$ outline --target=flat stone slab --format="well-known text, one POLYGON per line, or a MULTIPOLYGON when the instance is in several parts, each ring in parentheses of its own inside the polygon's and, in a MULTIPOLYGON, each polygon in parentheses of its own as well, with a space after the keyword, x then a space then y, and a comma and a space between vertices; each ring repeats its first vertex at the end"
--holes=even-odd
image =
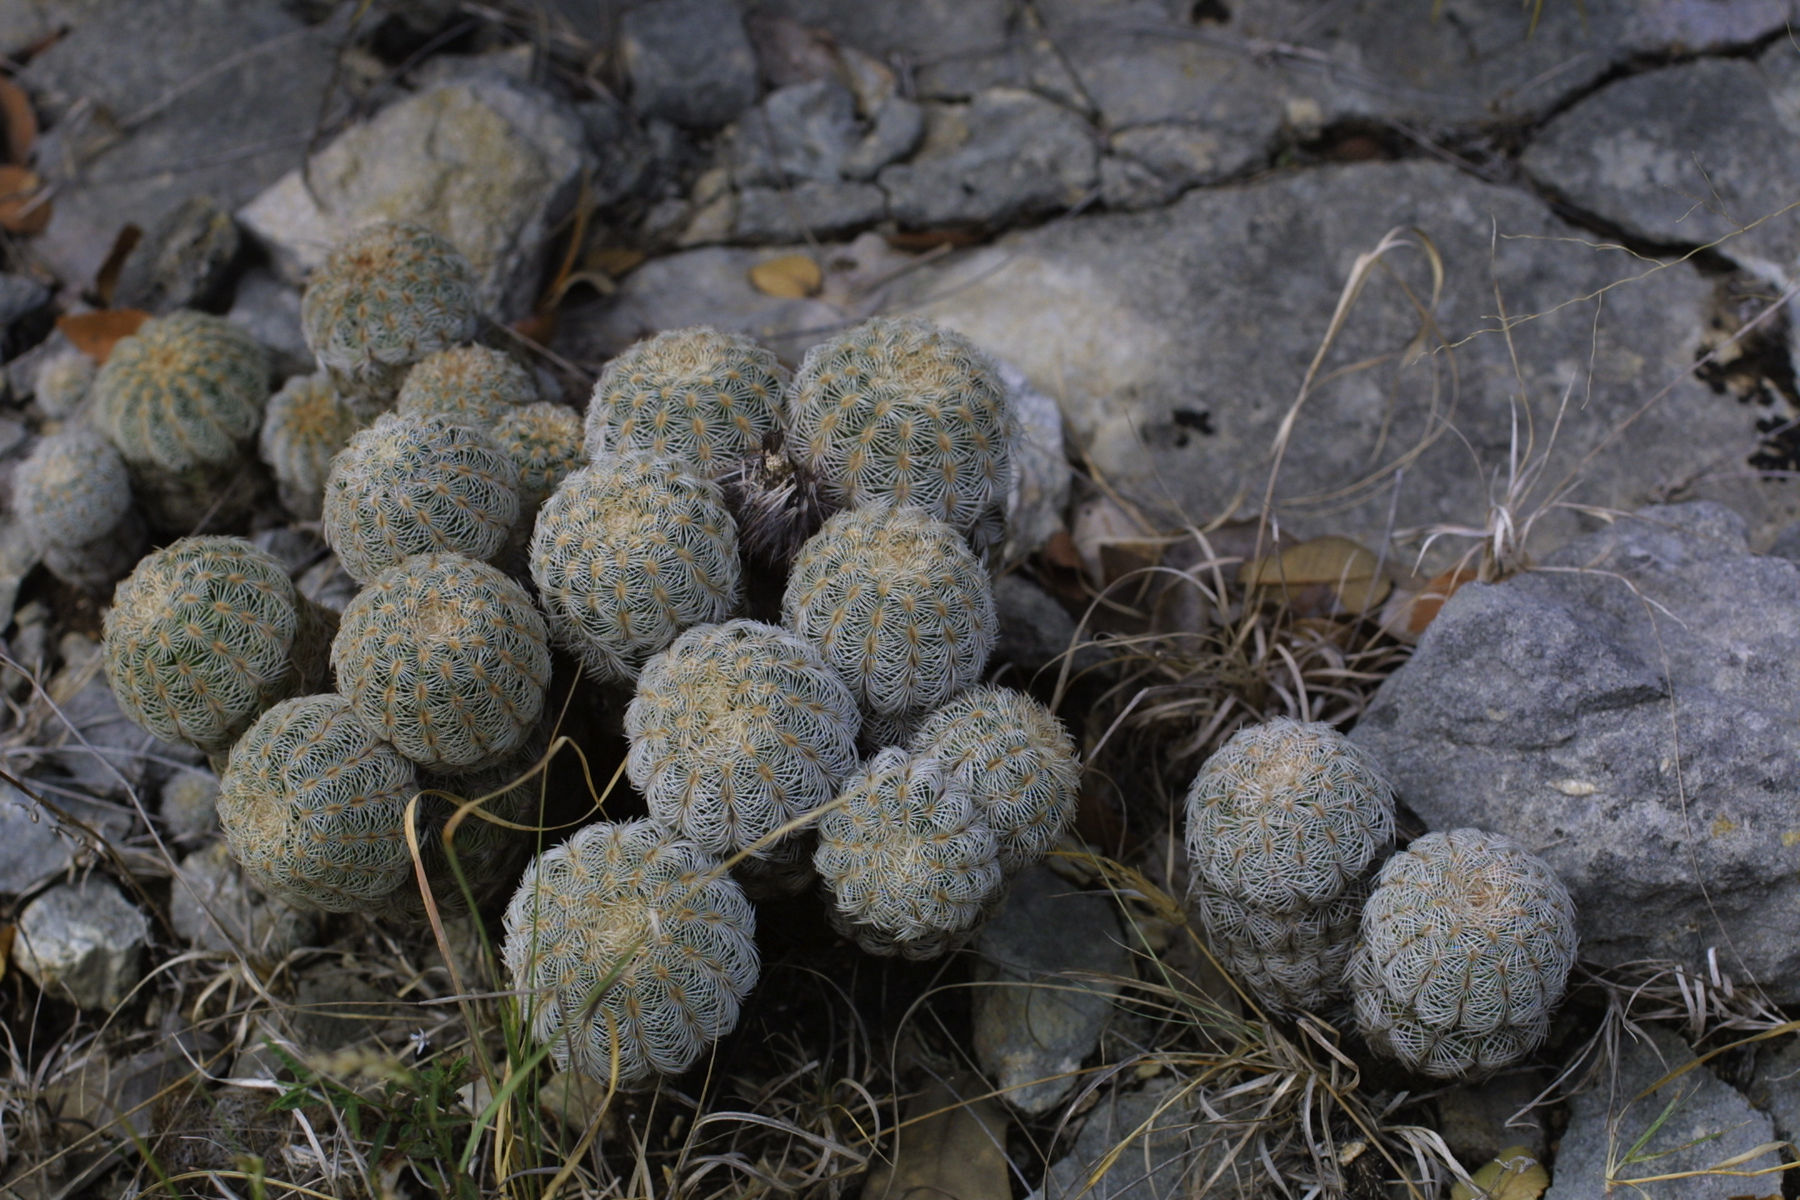
POLYGON ((1800 50, 1782 40, 1757 59, 1703 59, 1637 75, 1607 85, 1552 120, 1533 137, 1521 160, 1526 171, 1547 190, 1639 237, 1665 243, 1691 245, 1720 243, 1716 249, 1765 279, 1784 287, 1800 275, 1800 213, 1792 185, 1800 172, 1800 50))
POLYGON ((1741 984, 1753 980, 1781 1003, 1800 998, 1800 818, 1794 804, 1800 733, 1800 569, 1788 560, 1749 554, 1741 520, 1718 505, 1701 503, 1650 509, 1562 548, 1534 570, 1492 585, 1466 584, 1428 626, 1411 659, 1382 685, 1350 736, 1382 762, 1402 799, 1434 830, 1471 826, 1511 836, 1546 859, 1568 886, 1576 905, 1581 958, 1606 964, 1672 959, 1700 979, 1709 974, 1709 954, 1741 984))

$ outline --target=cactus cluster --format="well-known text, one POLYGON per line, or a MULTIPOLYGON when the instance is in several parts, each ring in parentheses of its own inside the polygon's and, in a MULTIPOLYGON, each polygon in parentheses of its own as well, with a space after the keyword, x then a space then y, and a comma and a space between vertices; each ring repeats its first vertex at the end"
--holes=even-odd
POLYGON ((317 372, 310 375, 292 377, 268 400, 259 437, 259 452, 276 480, 280 500, 290 513, 302 520, 317 520, 321 516, 325 483, 334 457, 346 446, 354 433, 364 424, 354 406, 340 395, 326 372, 317 372))
POLYGON ((505 353, 480 345, 453 346, 426 356, 408 371, 397 395, 396 410, 407 415, 440 414, 477 427, 489 426, 507 412, 538 401, 537 387, 527 369, 505 353))
POLYGON ((383 414, 371 427, 356 432, 332 463, 325 484, 322 525, 325 538, 350 576, 363 584, 414 554, 452 551, 481 561, 493 558, 503 547, 518 515, 517 467, 483 432, 440 415, 383 414))
POLYGON ((537 511, 568 475, 585 463, 579 415, 563 404, 541 401, 507 409, 494 420, 488 432, 493 443, 512 460, 518 473, 519 527, 528 536, 537 511))
POLYGON ((219 503, 221 488, 247 461, 246 449, 259 430, 270 388, 265 352, 250 334, 221 318, 186 310, 146 320, 133 335, 119 340, 91 384, 92 420, 117 448, 132 471, 139 495, 159 523, 176 528, 190 528, 219 503))
POLYGON ((412 366, 436 352, 472 339, 478 325, 474 269, 449 242, 423 226, 408 222, 390 222, 365 227, 340 243, 314 272, 302 298, 301 321, 305 342, 345 396, 381 404, 391 399, 412 366))
POLYGON ((1443 1078, 1479 1077, 1518 1060, 1542 1043, 1576 955, 1575 911, 1569 893, 1548 864, 1504 836, 1469 828, 1421 836, 1383 866, 1364 908, 1347 972, 1358 1028, 1371 1047, 1428 1076, 1443 1078))
POLYGON ((144 546, 143 520, 135 513, 128 469, 117 451, 100 434, 84 426, 72 426, 43 438, 19 467, 13 479, 13 506, 28 542, 55 575, 74 586, 98 589, 112 584, 129 570, 144 546))
POLYGON ((120 707, 131 720, 164 740, 188 744, 210 754, 222 753, 270 704, 302 690, 322 673, 325 617, 299 596, 278 561, 240 537, 207 536, 182 539, 144 558, 118 586, 104 622, 105 669, 120 707))
POLYGON ((829 803, 857 765, 855 742, 859 713, 847 688, 810 645, 785 630, 747 619, 691 628, 643 668, 624 723, 631 746, 626 766, 632 782, 647 799, 651 817, 721 857, 746 849, 765 860, 776 858, 777 844, 764 841, 785 824, 829 803))
POLYGON ((731 617, 742 595, 735 524, 724 506, 718 486, 689 472, 680 463, 638 451, 605 456, 568 476, 540 510, 530 548, 530 571, 558 640, 580 658, 589 675, 599 681, 634 681, 644 662, 668 646, 683 629, 731 617))
POLYGON ((740 887, 697 845, 648 820, 590 825, 539 857, 526 872, 506 912, 503 958, 535 1038, 549 1045, 556 1065, 624 1086, 658 1073, 676 1073, 691 1067, 708 1045, 735 1027, 741 1002, 758 979, 760 964, 754 941, 755 916, 740 887))
POLYGON ((607 364, 592 394, 586 421, 586 445, 590 455, 634 449, 681 460, 702 476, 716 479, 737 468, 743 460, 760 452, 766 440, 777 431, 785 374, 774 355, 749 338, 703 326, 666 332, 637 343, 607 364))
POLYGON ((866 714, 878 717, 923 716, 978 680, 996 639, 996 614, 987 572, 955 530, 915 508, 876 506, 837 513, 802 547, 792 566, 782 603, 783 624, 813 644, 850 687, 866 714))
POLYGON ((1190 894, 1210 940, 1236 974, 1260 999, 1277 1010, 1322 1010, 1337 1000, 1368 880, 1395 836, 1393 791, 1372 757, 1327 725, 1282 718, 1240 730, 1203 765, 1188 792, 1186 839, 1192 873, 1190 894))
POLYGON ((551 668, 544 622, 522 586, 493 567, 452 553, 412 556, 374 578, 346 607, 330 652, 339 687, 365 722, 411 761, 444 774, 491 766, 523 745, 543 710, 551 668))
POLYGON ((356 714, 349 700, 334 693, 288 699, 267 710, 235 745, 221 783, 217 811, 233 856, 259 888, 292 903, 332 911, 380 911, 392 905, 411 883, 414 868, 403 824, 406 805, 419 789, 415 768, 356 714))
POLYGON ((788 454, 820 480, 831 497, 848 508, 887 503, 920 507, 969 537, 983 551, 1003 537, 1005 501, 1010 481, 1010 440, 1015 422, 1005 388, 994 368, 967 338, 920 320, 875 318, 809 350, 794 380, 787 402, 788 454))

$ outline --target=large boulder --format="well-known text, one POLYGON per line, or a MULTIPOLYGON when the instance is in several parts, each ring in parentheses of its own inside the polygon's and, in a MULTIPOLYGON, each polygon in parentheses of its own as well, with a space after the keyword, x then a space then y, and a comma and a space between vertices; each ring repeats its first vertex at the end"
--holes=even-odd
POLYGON ((1749 554, 1742 520, 1718 505, 1699 503, 1652 508, 1569 544, 1531 570, 1495 585, 1467 584, 1442 608, 1408 663, 1382 685, 1351 736, 1385 764, 1400 797, 1434 830, 1473 826, 1510 835, 1550 861, 1575 897, 1583 958, 1611 965, 1646 959, 1671 960, 1704 977, 1711 957, 1742 986, 1754 981, 1780 1002, 1800 1000, 1800 811, 1794 806, 1800 774, 1800 569, 1792 561, 1749 554))

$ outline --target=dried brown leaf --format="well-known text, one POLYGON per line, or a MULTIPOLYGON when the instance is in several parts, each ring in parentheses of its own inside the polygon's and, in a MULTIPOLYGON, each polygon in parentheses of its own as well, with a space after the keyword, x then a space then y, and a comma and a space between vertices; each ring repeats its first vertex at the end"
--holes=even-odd
POLYGON ((140 309, 106 309, 85 313, 64 315, 56 320, 57 327, 77 349, 102 366, 118 341, 133 334, 151 314, 140 309))
POLYGON ((779 257, 758 264, 749 271, 750 281, 755 288, 764 294, 780 298, 806 298, 817 294, 823 283, 823 274, 818 264, 810 256, 796 254, 779 257))
POLYGON ((38 122, 29 97, 22 87, 8 78, 0 75, 0 120, 3 124, 7 161, 16 164, 26 164, 38 134, 38 122))
POLYGON ((42 178, 28 168, 14 164, 0 164, 0 228, 22 235, 31 235, 44 231, 52 218, 52 207, 42 178))
POLYGON ((1380 563, 1375 553, 1351 539, 1330 535, 1292 545, 1278 553, 1245 565, 1241 577, 1248 586, 1278 588, 1297 593, 1312 588, 1329 588, 1329 596, 1339 610, 1355 614, 1365 613, 1381 603, 1391 590, 1392 581, 1380 571, 1380 563))

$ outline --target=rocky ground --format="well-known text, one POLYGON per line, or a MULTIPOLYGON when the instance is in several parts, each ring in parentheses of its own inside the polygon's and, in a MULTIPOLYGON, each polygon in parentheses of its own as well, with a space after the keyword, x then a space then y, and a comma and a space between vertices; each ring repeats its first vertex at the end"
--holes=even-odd
MULTIPOLYGON (((1339 717, 1393 772, 1413 832, 1473 825, 1512 834, 1555 866, 1580 906, 1584 967, 1550 1053, 1485 1087, 1433 1090, 1372 1068, 1359 1082, 1389 1146, 1444 1147, 1470 1170, 1518 1144, 1547 1165, 1556 1200, 1636 1179, 1649 1196, 1795 1195, 1778 1170, 1800 1138, 1800 1051, 1780 1023, 1800 1005, 1800 417, 1786 303, 1800 286, 1800 7, 1791 0, 1005 0, 552 0, 339 4, 309 0, 0 0, 0 52, 22 102, 7 102, 1 329, 0 489, 39 436, 67 417, 38 394, 38 370, 94 327, 57 319, 109 309, 209 308, 245 325, 291 374, 311 368, 299 326, 299 286, 343 229, 403 215, 446 233, 475 264, 489 317, 580 405, 600 364, 645 334, 700 322, 750 332, 792 362, 823 335, 875 313, 916 313, 967 333, 1004 364, 1029 424, 1001 582, 1003 676, 1056 698, 1091 758, 1082 836, 1169 896, 1182 894, 1170 795, 1249 710, 1339 717), (1257 618, 1237 578, 1246 558, 1329 535, 1354 544, 1282 618, 1296 679, 1269 668, 1234 693, 1192 648, 1257 618), (1418 597, 1469 580, 1433 619, 1418 597), (1638 1094, 1699 1054, 1705 1059, 1649 1098, 1638 1094)), ((195 1121, 151 1102, 204 1076, 266 1084, 213 1091, 207 1123, 244 1131, 186 1194, 237 1195, 219 1174, 251 1153, 334 1196, 419 1180, 333 1169, 330 1147, 264 1128, 263 1102, 296 1076, 262 1045, 258 995, 287 1017, 269 1028, 300 1054, 412 1052, 446 1026, 410 1001, 452 994, 429 945, 278 909, 246 890, 216 844, 205 764, 146 737, 118 713, 95 656, 100 606, 47 576, 11 516, 0 511, 0 619, 8 710, 0 722, 0 944, 24 930, 68 990, 42 996, 21 968, 0 977, 11 1073, 0 1081, 0 1197, 114 1194, 153 1182, 124 1132, 195 1121)), ((862 964, 843 994, 867 1002, 860 1075, 890 1087, 871 1115, 957 1066, 954 1096, 1002 1093, 922 1152, 962 1166, 893 1186, 957 1186, 964 1196, 1275 1194, 1263 1166, 1220 1149, 1256 1117, 1205 1091, 1201 1059, 1161 1052, 1175 1020, 1147 1000, 1184 939, 1139 892, 1075 866, 1031 877, 946 976, 862 964)), ((753 1170, 710 1178, 672 1151, 656 1180, 621 1174, 617 1194, 727 1194, 763 1176, 823 1196, 862 1188, 858 1156, 819 1155, 803 1187, 760 1142, 753 1170)), ((314 535, 268 502, 250 529, 318 596, 345 585, 314 535)), ((1384 1195, 1370 1131, 1343 1124, 1312 1157, 1324 1194, 1384 1195)), ((797 1032, 820 1008, 768 1000, 742 1041, 787 1039, 797 1066, 824 1053, 797 1032)), ((859 1069, 835 1059, 819 1070, 827 1093, 859 1069)), ((782 960, 802 980, 806 934, 782 960)))

